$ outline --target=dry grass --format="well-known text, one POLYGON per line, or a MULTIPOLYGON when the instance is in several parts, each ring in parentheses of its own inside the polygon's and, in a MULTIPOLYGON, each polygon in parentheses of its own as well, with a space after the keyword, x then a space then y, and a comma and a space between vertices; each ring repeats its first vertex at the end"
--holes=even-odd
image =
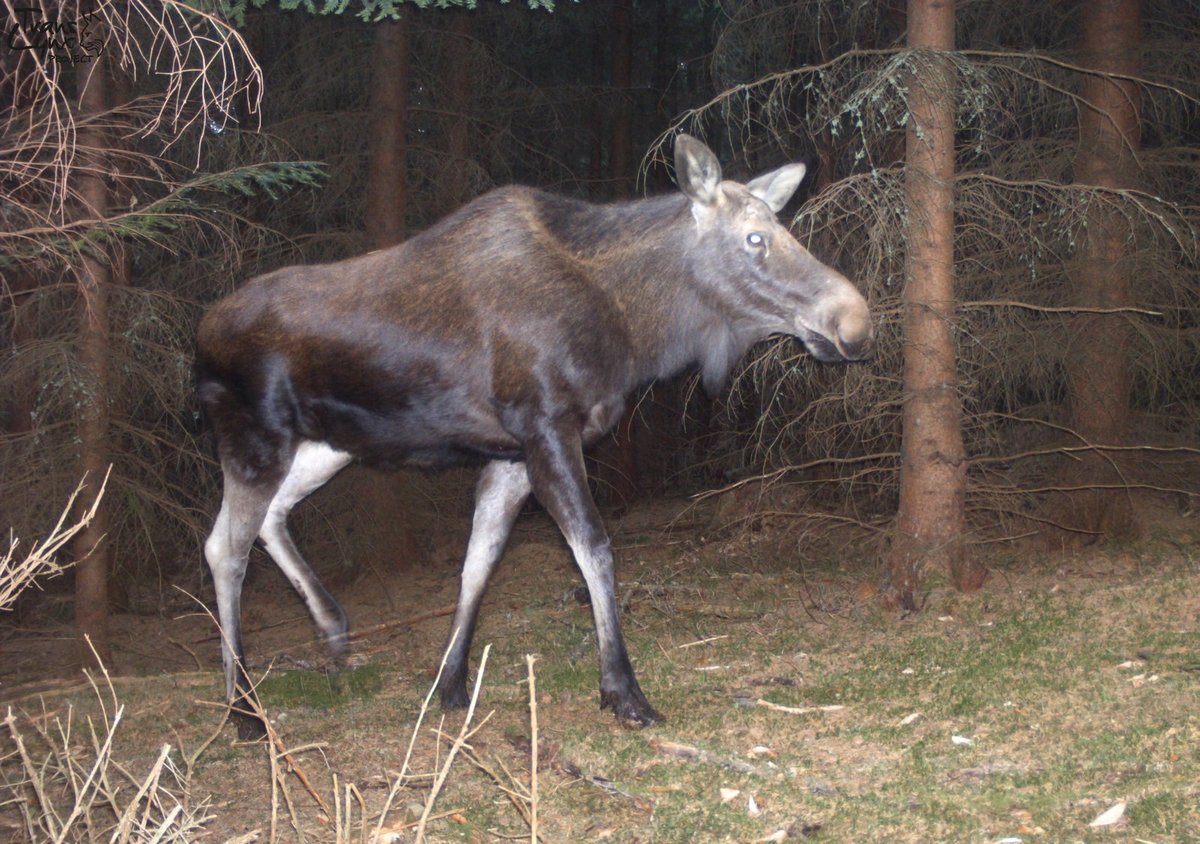
MULTIPOLYGON (((394 841, 563 840, 743 841, 800 839, 874 841, 993 840, 1039 828, 1045 841, 1084 838, 1088 823, 1118 801, 1128 805, 1112 839, 1182 842, 1200 829, 1193 807, 1200 760, 1192 750, 1199 727, 1187 713, 1194 697, 1197 618, 1191 595, 1200 553, 1195 524, 1176 520, 1160 539, 1139 546, 1043 560, 991 557, 994 577, 979 595, 965 596, 933 587, 927 612, 905 621, 879 612, 861 588, 871 573, 852 547, 817 549, 767 525, 706 543, 646 541, 647 522, 631 517, 617 533, 627 634, 642 684, 670 720, 648 731, 624 731, 596 708, 594 653, 587 610, 559 597, 577 583, 564 550, 542 543, 540 519, 523 529, 494 581, 478 637, 489 646, 477 673, 469 712, 438 717, 431 708, 438 677, 417 684, 413 674, 442 642, 444 619, 433 618, 357 640, 363 658, 382 667, 383 685, 371 696, 311 705, 260 687, 274 727, 267 744, 232 744, 201 700, 219 695, 219 673, 110 682, 48 695, 42 713, 13 715, 30 762, 23 761, 10 725, 1 744, 6 781, 0 820, 18 818, 21 840, 55 840, 45 824, 30 833, 17 805, 37 806, 38 790, 61 799, 48 824, 91 812, 90 829, 115 832, 122 818, 152 818, 129 836, 191 818, 214 840, 394 841), (534 678, 527 650, 532 642, 542 651, 534 678), (34 781, 29 770, 75 771, 34 781)), ((404 613, 442 599, 423 583, 409 584, 404 613)))
POLYGON ((98 715, 81 718, 70 705, 65 713, 15 714, 9 706, 4 722, 11 749, 0 758, 0 774, 3 778, 3 799, 0 803, 20 814, 22 839, 31 842, 88 842, 103 838, 113 842, 188 842, 200 831, 209 818, 206 800, 191 801, 187 786, 187 772, 178 768, 180 756, 169 743, 162 744, 147 771, 139 776, 114 756, 114 742, 126 712, 105 670, 102 685, 88 675, 98 715))
MULTIPOLYGON (((212 817, 212 797, 194 799, 191 774, 222 732, 224 718, 190 755, 163 743, 144 774, 136 777, 130 763, 117 756, 114 745, 127 713, 106 670, 101 684, 87 677, 94 699, 82 717, 70 703, 65 712, 17 713, 10 706, 4 722, 8 747, 0 754, 0 820, 5 820, 5 808, 20 816, 19 839, 34 844, 105 839, 116 842, 188 842, 202 835, 212 817)), ((437 684, 436 678, 421 706, 400 771, 394 774, 382 806, 372 810, 362 788, 332 772, 329 793, 316 785, 299 760, 306 754, 324 754, 325 743, 311 743, 289 748, 271 720, 262 746, 267 754, 270 784, 267 841, 325 839, 328 831, 336 842, 391 842, 441 840, 434 831, 439 821, 461 816, 462 808, 435 812, 439 796, 461 752, 475 767, 487 773, 498 792, 507 796, 529 826, 531 842, 537 843, 537 784, 527 787, 504 767, 502 776, 479 757, 471 743, 487 725, 493 712, 473 724, 491 646, 483 651, 467 713, 456 735, 446 734, 440 725, 429 732, 435 751, 443 742, 449 745, 446 755, 430 773, 416 772, 409 767, 437 684), (401 789, 428 787, 418 818, 396 814, 395 799, 401 789), (298 805, 300 800, 310 800, 321 810, 319 828, 314 830, 298 805), (291 781, 300 782, 306 795, 293 795, 291 781)), ((537 730, 533 657, 529 657, 531 764, 536 764, 537 730)), ((229 840, 258 841, 258 831, 229 840)))
POLYGON ((57 553, 94 518, 105 492, 111 471, 110 467, 94 497, 91 504, 72 525, 66 524, 75 507, 76 499, 85 488, 86 478, 77 486, 48 536, 24 554, 19 553, 19 539, 11 536, 8 550, 0 558, 0 613, 12 607, 20 593, 34 584, 40 578, 54 577, 64 572, 64 567, 57 558, 57 553))

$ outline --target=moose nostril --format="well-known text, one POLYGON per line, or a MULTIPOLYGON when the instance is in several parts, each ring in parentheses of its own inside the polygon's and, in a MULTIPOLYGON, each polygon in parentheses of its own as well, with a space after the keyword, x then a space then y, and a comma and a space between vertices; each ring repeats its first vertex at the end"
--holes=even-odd
POLYGON ((842 354, 849 360, 864 360, 870 358, 873 353, 873 332, 869 331, 855 339, 849 339, 839 336, 842 354))

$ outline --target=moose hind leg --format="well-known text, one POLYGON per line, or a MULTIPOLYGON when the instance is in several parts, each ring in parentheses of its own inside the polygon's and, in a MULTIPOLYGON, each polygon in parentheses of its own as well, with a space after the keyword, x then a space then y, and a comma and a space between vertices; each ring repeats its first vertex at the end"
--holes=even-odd
POLYGON ((240 631, 240 604, 243 581, 248 563, 248 554, 262 524, 276 488, 275 484, 249 484, 238 479, 229 466, 224 466, 224 494, 220 510, 204 547, 205 556, 213 578, 221 631, 222 653, 226 685, 226 698, 232 707, 240 738, 249 739, 261 737, 265 732, 265 727, 254 713, 260 709, 244 666, 244 652, 240 631))
POLYGON ((530 491, 529 477, 524 463, 495 461, 485 467, 478 483, 472 529, 461 575, 460 596, 451 629, 451 639, 439 684, 440 696, 443 708, 460 708, 470 703, 466 685, 470 647, 480 604, 490 576, 503 553, 512 525, 530 491))
POLYGON ((352 460, 351 455, 319 442, 303 441, 299 445, 287 474, 270 503, 259 532, 268 553, 303 599, 325 642, 335 656, 340 656, 345 648, 348 620, 341 606, 326 589, 301 555, 287 529, 287 517, 295 505, 328 481, 352 460))
POLYGON ((602 709, 611 707, 619 722, 631 726, 647 726, 665 719, 648 702, 637 681, 620 631, 611 546, 598 511, 587 487, 585 467, 579 433, 565 428, 560 424, 546 424, 542 436, 526 445, 526 456, 534 493, 553 518, 567 540, 590 593, 600 658, 600 701, 602 709))

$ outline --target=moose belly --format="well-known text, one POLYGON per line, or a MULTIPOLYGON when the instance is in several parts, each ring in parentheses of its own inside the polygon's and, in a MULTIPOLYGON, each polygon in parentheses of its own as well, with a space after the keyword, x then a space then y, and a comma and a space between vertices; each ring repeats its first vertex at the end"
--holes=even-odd
POLYGON ((408 465, 434 469, 477 464, 496 459, 521 459, 520 443, 502 428, 491 412, 470 402, 453 402, 431 398, 384 407, 370 407, 329 397, 304 402, 303 436, 323 441, 352 454, 365 464, 384 469, 408 465))

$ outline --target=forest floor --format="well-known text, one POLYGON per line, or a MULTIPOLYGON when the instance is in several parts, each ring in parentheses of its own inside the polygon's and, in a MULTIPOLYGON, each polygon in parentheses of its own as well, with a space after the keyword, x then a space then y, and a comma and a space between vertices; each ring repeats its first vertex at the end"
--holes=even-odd
MULTIPOLYGON (((542 515, 523 516, 485 602, 473 662, 491 646, 468 739, 436 795, 427 841, 529 840, 530 718, 527 654, 535 654, 538 831, 544 842, 694 842, 810 840, 840 842, 1200 841, 1200 518, 1164 517, 1136 545, 1061 554, 999 552, 987 559, 993 575, 980 592, 963 596, 933 579, 924 611, 905 618, 880 608, 870 584, 878 578, 877 562, 828 538, 809 544, 799 523, 713 535, 678 502, 657 502, 611 524, 617 553, 626 636, 643 689, 668 721, 643 731, 626 730, 599 708, 591 611, 576 600, 577 575, 551 524, 542 515)), ((25 839, 20 807, 40 813, 12 744, 19 734, 51 800, 61 787, 52 771, 71 758, 79 794, 96 755, 110 757, 112 805, 125 807, 149 778, 162 804, 137 810, 148 829, 180 801, 173 823, 191 816, 198 829, 170 840, 267 841, 274 821, 277 841, 369 841, 412 740, 411 776, 392 797, 382 840, 408 841, 466 715, 430 709, 416 726, 447 634, 457 586, 453 561, 463 541, 428 569, 387 577, 372 572, 338 590, 359 634, 339 692, 333 694, 303 608, 280 578, 262 571, 244 596, 247 647, 265 705, 292 760, 272 767, 265 744, 240 743, 214 703, 223 696, 213 622, 202 610, 115 618, 112 684, 50 679, 55 630, 24 631, 0 641, 0 709, 14 712, 0 741, 0 841, 25 839), (103 726, 121 708, 110 747, 103 726)), ((113 823, 113 811, 95 806, 93 832, 113 823)))

